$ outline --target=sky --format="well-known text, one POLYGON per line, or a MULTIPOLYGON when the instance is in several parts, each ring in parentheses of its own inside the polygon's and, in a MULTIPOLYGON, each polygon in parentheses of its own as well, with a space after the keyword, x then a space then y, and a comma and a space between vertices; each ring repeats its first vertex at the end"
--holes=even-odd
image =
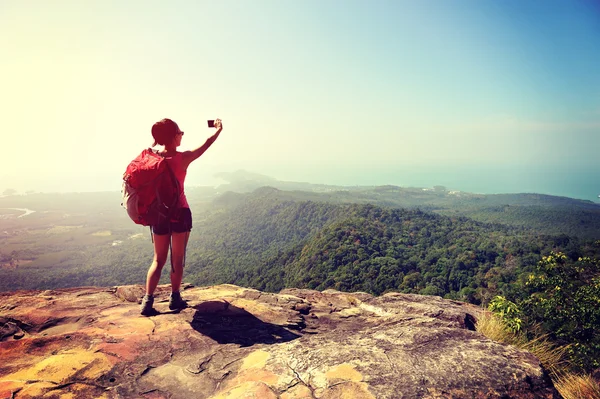
POLYGON ((217 184, 213 173, 243 169, 285 180, 344 185, 389 184, 428 187, 437 184, 472 192, 539 192, 595 200, 600 190, 600 2, 593 0, 451 0, 293 1, 289 0, 159 1, 56 1, 0 0, 0 104, 3 153, 0 159, 0 189, 47 191, 90 191, 119 190, 125 165, 152 143, 151 124, 165 117, 175 120, 185 133, 181 150, 197 148, 211 135, 206 119, 222 118, 224 129, 218 140, 189 170, 187 184, 217 184))

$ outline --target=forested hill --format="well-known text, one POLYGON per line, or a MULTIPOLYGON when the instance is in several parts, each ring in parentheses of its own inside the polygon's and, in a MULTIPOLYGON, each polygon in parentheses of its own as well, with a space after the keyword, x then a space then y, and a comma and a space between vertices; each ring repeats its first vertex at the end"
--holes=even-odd
MULTIPOLYGON (((289 286, 361 290, 378 293, 388 290, 446 295, 476 302, 488 298, 490 293, 507 291, 518 277, 552 249, 563 250, 575 256, 588 250, 582 243, 600 240, 600 205, 586 201, 532 194, 482 196, 449 192, 440 186, 430 190, 388 186, 347 189, 317 186, 314 191, 285 191, 270 187, 261 187, 249 193, 227 192, 219 194, 211 188, 189 189, 188 195, 194 214, 194 227, 189 244, 186 280, 201 285, 226 282, 273 291, 289 286)), ((0 291, 19 289, 43 289, 89 285, 107 286, 140 283, 153 256, 148 230, 132 224, 121 207, 119 193, 40 194, 0 198, 0 208, 28 208, 37 212, 22 218, 4 216, 0 238, 0 291)))
POLYGON ((345 291, 364 291, 376 294, 391 290, 425 294, 435 294, 477 303, 486 300, 499 293, 507 294, 520 289, 514 283, 537 264, 542 255, 559 249, 574 257, 595 252, 597 248, 578 239, 564 235, 543 235, 534 229, 479 222, 460 216, 450 217, 420 210, 383 207, 367 204, 340 204, 301 200, 292 193, 262 187, 251 194, 228 194, 218 200, 222 207, 196 226, 203 234, 189 247, 189 280, 198 284, 229 282, 268 291, 276 291, 285 287, 334 288, 345 291))
POLYGON ((390 185, 378 186, 329 186, 305 183, 284 182, 263 176, 239 172, 229 177, 230 183, 221 187, 219 191, 232 190, 224 196, 230 200, 237 195, 232 192, 248 192, 265 190, 264 184, 279 190, 277 194, 280 198, 336 203, 359 203, 390 207, 416 209, 430 211, 449 216, 465 216, 481 222, 489 222, 528 227, 544 234, 563 234, 588 239, 600 239, 600 204, 590 201, 535 193, 479 194, 451 190, 441 186, 430 188, 402 187, 390 185))

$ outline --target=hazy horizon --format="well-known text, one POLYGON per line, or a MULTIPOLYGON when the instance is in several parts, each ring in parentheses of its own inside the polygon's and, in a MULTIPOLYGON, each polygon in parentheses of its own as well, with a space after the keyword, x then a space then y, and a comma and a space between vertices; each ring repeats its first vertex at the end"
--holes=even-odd
MULTIPOLYGON (((528 177, 522 177, 517 184, 510 177, 519 172, 519 166, 508 168, 453 166, 442 171, 438 168, 427 168, 420 166, 417 174, 410 169, 366 170, 338 170, 324 177, 318 167, 298 172, 298 169, 280 170, 275 175, 242 168, 210 168, 204 171, 195 171, 189 175, 186 183, 187 187, 209 186, 215 188, 227 184, 227 180, 214 176, 220 173, 229 173, 239 171, 259 174, 283 182, 291 182, 328 185, 341 187, 394 185, 401 187, 412 187, 431 188, 435 186, 443 186, 447 189, 480 194, 502 194, 533 193, 567 197, 592 201, 600 204, 597 186, 585 183, 591 181, 598 181, 598 174, 583 167, 577 169, 577 176, 568 176, 569 171, 559 168, 554 170, 544 167, 528 171, 528 177), (487 176, 494 176, 491 180, 487 176)), ((95 177, 93 182, 78 180, 73 180, 60 183, 40 181, 36 184, 25 185, 18 189, 16 185, 9 187, 17 190, 20 195, 29 191, 51 193, 120 191, 122 182, 113 176, 95 177)))
POLYGON ((55 2, 7 0, 0 2, 0 35, 10 39, 2 43, 0 81, 5 153, 0 158, 0 193, 6 189, 67 192, 120 190, 120 178, 128 162, 151 143, 150 126, 164 116, 176 120, 184 132, 182 151, 201 145, 211 133, 205 121, 219 116, 225 124, 221 138, 190 169, 187 185, 217 184, 214 173, 243 169, 283 180, 336 185, 392 185, 426 187, 442 184, 450 189, 480 193, 535 192, 597 201, 600 190, 600 45, 600 3, 591 0, 507 1, 356 1, 300 2, 265 0, 250 2, 222 1, 127 2, 59 0, 55 2))

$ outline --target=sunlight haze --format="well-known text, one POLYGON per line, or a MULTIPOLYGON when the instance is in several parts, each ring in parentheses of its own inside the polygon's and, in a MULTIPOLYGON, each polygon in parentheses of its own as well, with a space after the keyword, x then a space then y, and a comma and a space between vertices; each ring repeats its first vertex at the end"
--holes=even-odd
POLYGON ((165 117, 175 120, 185 133, 181 149, 199 147, 213 130, 206 127, 206 119, 222 118, 224 133, 202 158, 190 167, 187 185, 219 184, 213 173, 243 169, 280 179, 339 185, 395 184, 425 187, 440 184, 457 190, 487 192, 538 192, 595 200, 600 192, 600 4, 594 0, 502 1, 266 1, 0 1, 0 84, 4 153, 1 159, 0 190, 87 191, 119 190, 124 167, 144 148, 152 144, 151 124, 165 117))

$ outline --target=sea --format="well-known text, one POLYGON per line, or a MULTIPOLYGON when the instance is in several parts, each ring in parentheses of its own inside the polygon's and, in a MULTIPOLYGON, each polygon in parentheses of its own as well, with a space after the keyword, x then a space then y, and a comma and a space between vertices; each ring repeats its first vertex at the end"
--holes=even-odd
POLYGON ((340 168, 333 168, 325 172, 321 170, 313 170, 308 166, 299 174, 280 168, 278 172, 282 177, 274 176, 280 180, 303 181, 312 183, 348 186, 393 185, 404 187, 415 187, 430 188, 434 186, 443 186, 450 190, 486 194, 525 193, 545 194, 587 200, 600 203, 600 167, 580 166, 572 166, 492 165, 470 165, 466 166, 446 165, 391 166, 377 167, 352 167, 347 165, 340 168))
MULTIPOLYGON (((402 187, 412 187, 429 188, 436 186, 443 186, 448 190, 487 194, 520 193, 537 193, 574 198, 600 203, 600 166, 592 167, 588 166, 490 165, 386 165, 382 166, 337 164, 333 165, 304 165, 300 167, 284 164, 275 166, 271 164, 246 166, 242 165, 205 165, 188 172, 186 186, 218 186, 227 183, 214 175, 219 172, 230 172, 241 169, 271 177, 278 180, 342 186, 363 186, 394 185, 402 187)), ((47 176, 33 180, 8 176, 0 176, 0 194, 9 187, 21 193, 32 192, 78 192, 101 191, 121 191, 122 178, 116 174, 102 175, 52 178, 47 176)))

